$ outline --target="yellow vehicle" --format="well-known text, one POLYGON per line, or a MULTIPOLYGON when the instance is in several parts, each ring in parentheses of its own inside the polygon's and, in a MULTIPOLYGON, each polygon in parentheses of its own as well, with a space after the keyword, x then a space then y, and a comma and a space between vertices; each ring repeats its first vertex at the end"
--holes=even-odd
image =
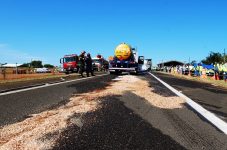
POLYGON ((109 60, 109 72, 112 73, 130 72, 138 73, 138 72, 142 71, 142 66, 144 63, 144 56, 138 56, 137 50, 129 45, 125 43, 122 43, 116 47, 113 59, 109 60))

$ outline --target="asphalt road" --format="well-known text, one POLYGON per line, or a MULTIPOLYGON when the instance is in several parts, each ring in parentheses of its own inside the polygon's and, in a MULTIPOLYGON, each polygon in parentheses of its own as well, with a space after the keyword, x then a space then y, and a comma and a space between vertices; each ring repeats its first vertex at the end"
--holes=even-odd
POLYGON ((180 91, 184 94, 189 97, 193 100, 201 105, 206 109, 212 112, 220 118, 226 121, 227 123, 227 89, 223 89, 222 87, 215 86, 207 83, 203 83, 196 81, 188 80, 180 78, 175 77, 171 75, 155 72, 154 74, 161 79, 176 89, 180 91))
POLYGON ((111 81, 111 79, 115 77, 110 75, 104 75, 106 76, 98 77, 94 77, 89 79, 85 79, 86 81, 82 80, 80 81, 76 81, 68 83, 64 83, 59 85, 42 88, 38 89, 21 92, 7 95, 0 96, 0 126, 17 122, 23 120, 27 118, 32 114, 41 112, 45 110, 53 108, 63 104, 67 102, 71 96, 75 93, 79 94, 80 93, 88 92, 99 88, 105 87, 107 83, 111 81), (100 84, 95 84, 97 82, 100 84))
MULTIPOLYGON (((82 115, 83 127, 79 129, 76 125, 72 125, 66 128, 57 143, 53 149, 127 149, 181 149, 227 149, 227 136, 223 134, 192 110, 186 105, 182 108, 178 109, 162 109, 154 106, 147 102, 143 98, 136 95, 129 91, 131 97, 122 101, 121 96, 124 97, 126 95, 117 95, 102 97, 102 107, 96 111, 87 113, 82 115)), ((53 108, 66 103, 73 93, 85 93, 100 89, 105 89, 116 75, 107 75, 106 76, 93 78, 44 88, 23 92, 8 95, 0 96, 0 120, 1 126, 22 120, 31 114, 40 112, 44 110, 53 108)), ((142 75, 138 77, 149 82, 152 91, 157 93, 165 97, 176 96, 155 79, 149 75, 142 75)), ((82 114, 75 114, 75 117, 82 114)))
MULTIPOLYGON (((79 74, 75 73, 72 74, 66 75, 65 75, 61 77, 54 77, 35 79, 29 80, 13 81, 4 83, 0 83, 0 93, 4 93, 4 92, 16 90, 21 89, 32 87, 44 85, 48 83, 49 84, 53 83, 62 82, 70 80, 78 79, 81 78, 79 74)), ((96 75, 106 74, 106 72, 95 72, 96 75)))
MULTIPOLYGON (((192 110, 186 105, 181 109, 163 109, 152 106, 140 97, 130 92, 131 98, 124 101, 120 100, 119 96, 111 96, 103 97, 102 109, 91 113, 88 113, 82 116, 82 121, 85 123, 82 129, 74 125, 67 128, 62 135, 54 149, 56 150, 85 149, 164 149, 162 150, 171 149, 175 150, 180 149, 199 149, 207 149, 214 150, 227 149, 227 136, 223 134, 192 110)), ((139 76, 143 79, 149 81, 152 91, 157 93, 165 97, 174 96, 176 95, 170 91, 155 79, 149 75, 145 75, 145 77, 139 76)), ((122 95, 123 98, 126 95, 122 95)))

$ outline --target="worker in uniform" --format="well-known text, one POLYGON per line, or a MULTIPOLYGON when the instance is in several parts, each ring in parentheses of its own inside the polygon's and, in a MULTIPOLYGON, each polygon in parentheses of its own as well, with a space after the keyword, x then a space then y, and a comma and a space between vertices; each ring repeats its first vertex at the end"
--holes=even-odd
POLYGON ((223 78, 226 83, 227 80, 227 63, 223 65, 223 78))
POLYGON ((195 72, 196 76, 199 76, 199 65, 197 63, 197 66, 195 68, 195 72))
POLYGON ((86 66, 86 72, 88 78, 89 76, 89 74, 90 72, 93 77, 94 75, 93 70, 92 59, 90 53, 87 53, 87 56, 85 60, 86 66))
POLYGON ((203 67, 201 63, 199 66, 199 76, 202 76, 202 73, 203 67))
POLYGON ((87 52, 84 51, 83 50, 79 56, 79 64, 78 62, 79 66, 79 72, 81 75, 81 77, 84 77, 83 73, 85 70, 85 53, 87 52))

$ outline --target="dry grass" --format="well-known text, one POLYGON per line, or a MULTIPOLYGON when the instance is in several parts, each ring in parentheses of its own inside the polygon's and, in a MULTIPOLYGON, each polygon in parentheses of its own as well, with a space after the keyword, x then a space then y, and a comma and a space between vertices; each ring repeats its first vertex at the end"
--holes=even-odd
POLYGON ((6 76, 5 80, 2 74, 0 74, 0 83, 15 82, 20 81, 24 81, 38 79, 42 79, 53 78, 62 77, 66 75, 62 73, 54 74, 50 73, 47 73, 43 74, 6 74, 6 76))

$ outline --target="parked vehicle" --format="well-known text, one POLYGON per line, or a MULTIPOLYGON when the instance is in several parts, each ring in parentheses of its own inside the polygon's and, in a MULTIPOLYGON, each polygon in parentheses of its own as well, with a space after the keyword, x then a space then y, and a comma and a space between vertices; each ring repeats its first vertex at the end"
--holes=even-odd
POLYGON ((145 68, 144 69, 148 71, 151 71, 152 65, 152 59, 146 59, 145 58, 144 63, 145 68))
POLYGON ((52 71, 47 68, 35 68, 35 72, 38 73, 52 73, 50 72, 52 71))
POLYGON ((96 71, 102 71, 106 70, 107 67, 105 66, 108 65, 108 61, 104 59, 102 55, 97 55, 96 57, 92 58, 93 65, 93 69, 96 71))
POLYGON ((76 54, 73 54, 69 55, 65 55, 64 57, 60 59, 60 63, 63 64, 63 68, 65 73, 67 74, 75 72, 78 72, 79 68, 78 63, 79 59, 77 55, 76 54))
POLYGON ((109 71, 111 74, 114 73, 128 72, 131 73, 137 73, 141 72, 146 71, 146 68, 144 64, 144 56, 138 56, 137 50, 129 45, 124 43, 121 43, 123 44, 118 45, 115 50, 115 54, 112 60, 109 60, 109 71))

